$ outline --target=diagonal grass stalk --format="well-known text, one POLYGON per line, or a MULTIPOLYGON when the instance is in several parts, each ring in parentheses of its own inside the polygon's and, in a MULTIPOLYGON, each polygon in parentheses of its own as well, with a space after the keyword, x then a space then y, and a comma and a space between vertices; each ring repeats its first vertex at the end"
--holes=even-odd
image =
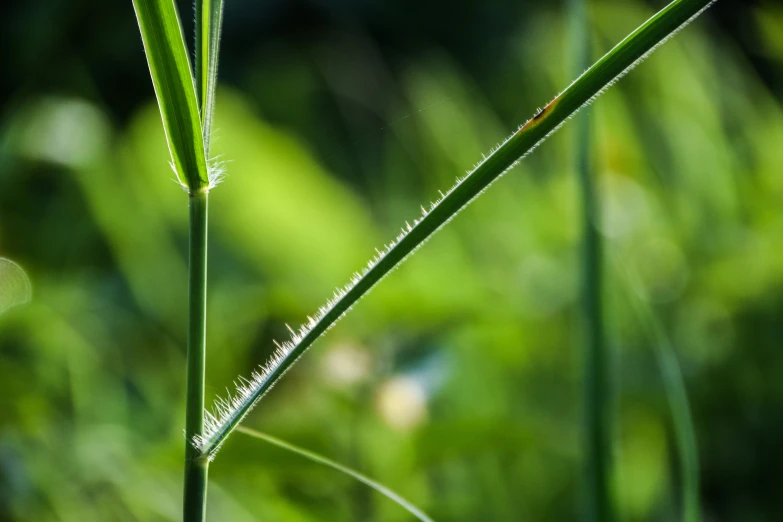
MULTIPOLYGON (((575 122, 574 165, 578 176, 581 199, 582 251, 581 279, 582 283, 582 316, 584 328, 582 342, 583 415, 584 423, 583 432, 584 470, 582 478, 584 508, 581 513, 587 522, 611 522, 616 519, 611 484, 613 456, 611 438, 611 397, 608 354, 606 350, 602 292, 602 241, 597 226, 600 215, 600 205, 591 166, 590 141, 590 119, 589 112, 577 115, 575 122)), ((587 18, 587 0, 568 0, 568 15, 572 40, 572 60, 574 69, 578 72, 586 69, 591 62, 590 57, 591 42, 587 18)))
POLYGON ((287 450, 302 456, 314 462, 330 467, 347 475, 357 480, 385 496, 399 505, 419 520, 423 522, 433 522, 431 518, 398 494, 381 484, 350 468, 316 453, 289 443, 264 433, 240 425, 236 430, 251 437, 259 439, 283 449, 287 450))
POLYGON ((554 132, 581 108, 590 103, 605 90, 709 6, 713 0, 675 0, 639 27, 590 68, 499 146, 474 169, 427 209, 422 208, 422 217, 403 228, 401 234, 372 260, 361 274, 355 274, 350 283, 343 288, 297 331, 292 331, 292 340, 279 346, 273 358, 249 379, 240 378, 236 394, 216 402, 215 412, 206 412, 207 421, 204 434, 193 437, 193 442, 201 454, 212 458, 226 439, 258 401, 318 338, 331 327, 377 284, 493 182, 500 177, 554 132))

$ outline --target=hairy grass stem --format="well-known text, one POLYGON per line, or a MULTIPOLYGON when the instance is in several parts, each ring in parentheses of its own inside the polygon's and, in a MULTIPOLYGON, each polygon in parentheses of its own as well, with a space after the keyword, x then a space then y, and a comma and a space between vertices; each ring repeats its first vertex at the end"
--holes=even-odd
POLYGON ((466 176, 458 179, 456 184, 428 209, 422 208, 422 216, 404 227, 401 234, 372 260, 361 273, 356 273, 349 284, 343 288, 297 331, 291 329, 292 339, 280 345, 271 360, 248 379, 240 377, 235 395, 217 401, 213 412, 207 412, 205 433, 194 437, 193 443, 201 454, 212 458, 226 439, 258 401, 317 339, 330 328, 379 282, 492 183, 515 165, 584 106, 588 104, 710 5, 712 0, 675 0, 643 24, 604 56, 485 158, 466 176))

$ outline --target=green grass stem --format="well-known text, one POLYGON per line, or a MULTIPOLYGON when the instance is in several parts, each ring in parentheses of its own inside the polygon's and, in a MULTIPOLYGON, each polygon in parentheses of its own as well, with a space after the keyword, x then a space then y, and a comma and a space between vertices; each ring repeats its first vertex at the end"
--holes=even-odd
POLYGON ((204 398, 206 355, 206 327, 207 259, 208 196, 205 191, 190 195, 189 281, 189 306, 188 321, 186 395, 186 439, 184 496, 183 505, 185 522, 203 521, 205 517, 209 461, 190 442, 192 438, 202 435, 204 427, 204 398))

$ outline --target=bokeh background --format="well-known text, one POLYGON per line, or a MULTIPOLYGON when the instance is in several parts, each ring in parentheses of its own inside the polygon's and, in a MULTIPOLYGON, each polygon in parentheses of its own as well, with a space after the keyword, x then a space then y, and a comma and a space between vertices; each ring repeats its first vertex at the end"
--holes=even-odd
MULTIPOLYGON (((179 519, 184 412, 187 197, 174 183, 131 2, 46 1, 5 3, 0 20, 0 255, 24 266, 33 284, 33 300, 0 314, 0 521, 166 521, 179 519)), ((211 197, 208 399, 263 362, 289 325, 299 325, 429 201, 570 82, 569 37, 563 2, 282 1, 227 0, 214 149, 227 163, 228 177, 211 197)), ((705 521, 783 521, 783 110, 783 8, 779 3, 722 1, 620 82, 591 108, 594 164, 605 209, 599 223, 606 242, 606 302, 615 391, 616 493, 624 522, 677 520, 679 499, 678 455, 651 332, 637 310, 652 314, 677 354, 690 396, 698 439, 705 521)), ((311 350, 249 417, 248 425, 328 456, 381 481, 441 521, 578 521, 580 501, 581 431, 579 276, 579 202, 572 161, 573 137, 566 127, 481 197, 390 277, 311 350)), ((210 521, 410 521, 398 506, 345 476, 241 434, 233 435, 210 469, 210 521)), ((596 0, 589 2, 595 56, 599 56, 664 4, 663 0, 596 0)), ((191 5, 179 2, 186 32, 191 35, 191 5)))

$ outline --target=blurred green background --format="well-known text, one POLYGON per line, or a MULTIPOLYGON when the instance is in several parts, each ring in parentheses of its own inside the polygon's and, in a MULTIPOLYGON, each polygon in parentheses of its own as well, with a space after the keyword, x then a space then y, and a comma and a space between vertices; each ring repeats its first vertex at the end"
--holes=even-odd
MULTIPOLYGON (((11 2, 0 13, 0 255, 22 265, 33 283, 33 301, 0 314, 0 521, 170 521, 180 517, 184 408, 187 198, 174 182, 131 2, 47 1, 11 2)), ((211 197, 208 402, 270 355, 274 339, 287 339, 286 324, 299 325, 428 202, 570 82, 569 37, 562 2, 271 1, 227 0, 214 149, 227 163, 228 177, 211 197)), ((680 482, 671 419, 650 336, 633 303, 652 311, 676 349, 691 399, 699 446, 705 521, 783 521, 783 110, 783 8, 779 3, 723 1, 640 66, 591 108, 594 162, 604 204, 607 315, 614 360, 617 498, 624 522, 677 520, 680 482), (639 276, 641 288, 629 289, 629 273, 639 276)), ((247 425, 324 454, 379 480, 441 521, 558 521, 579 519, 580 427, 579 205, 568 126, 452 222, 320 341, 250 415, 247 425)), ((210 469, 210 521, 410 521, 400 507, 340 474, 236 433, 210 469)), ((596 58, 665 4, 661 1, 594 0, 589 9, 596 58)), ((179 5, 188 35, 192 21, 190 2, 179 5)))

